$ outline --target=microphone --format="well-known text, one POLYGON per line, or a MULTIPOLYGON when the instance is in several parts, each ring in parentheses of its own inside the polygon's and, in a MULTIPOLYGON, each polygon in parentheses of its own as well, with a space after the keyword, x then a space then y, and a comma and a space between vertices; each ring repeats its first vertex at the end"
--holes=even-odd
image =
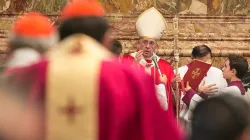
POLYGON ((153 55, 152 60, 154 63, 157 69, 160 76, 162 76, 162 74, 158 65, 157 61, 157 57, 155 55, 154 57, 153 55))

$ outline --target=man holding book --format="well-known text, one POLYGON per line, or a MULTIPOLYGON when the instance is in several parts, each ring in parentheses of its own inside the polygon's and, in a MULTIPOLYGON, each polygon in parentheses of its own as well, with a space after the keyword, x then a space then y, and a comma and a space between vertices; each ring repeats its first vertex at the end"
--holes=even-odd
MULTIPOLYGON (((229 55, 228 58, 225 63, 223 69, 222 67, 223 74, 223 78, 228 82, 226 87, 222 88, 219 93, 219 94, 216 95, 230 95, 234 97, 238 97, 242 99, 248 103, 249 101, 248 96, 244 87, 244 85, 242 81, 243 76, 244 77, 248 70, 248 63, 246 59, 242 56, 236 55, 229 55)), ((205 93, 209 93, 213 88, 214 90, 213 85, 208 86, 204 86, 204 83, 198 88, 198 91, 193 90, 194 88, 189 85, 189 82, 187 82, 186 85, 185 90, 184 90, 186 93, 182 99, 183 101, 186 105, 190 105, 190 103, 188 102, 184 102, 186 101, 194 96, 194 95, 199 94, 201 98, 202 97, 207 97, 207 95, 205 93), (203 92, 202 94, 199 90, 203 90, 203 92)), ((194 109, 194 105, 193 103, 193 107, 189 108, 189 111, 194 109)), ((193 61, 192 63, 194 63, 198 64, 200 62, 197 62, 193 61)), ((203 64, 203 67, 207 66, 203 64)), ((184 81, 186 76, 186 74, 184 77, 184 81)), ((192 68, 194 67, 193 64, 192 64, 192 68)), ((218 79, 213 79, 216 80, 218 79)))
MULTIPOLYGON (((192 59, 195 60, 186 65, 179 68, 178 69, 179 74, 176 74, 173 83, 179 82, 183 83, 180 85, 190 85, 190 88, 182 86, 181 90, 181 96, 179 117, 186 123, 190 121, 191 117, 191 112, 194 108, 196 104, 202 100, 207 98, 208 96, 212 96, 218 94, 221 90, 227 86, 227 82, 226 81, 223 77, 222 71, 220 69, 211 66, 211 60, 212 54, 211 50, 208 46, 204 45, 201 45, 194 47, 192 51, 192 59)), ((174 84, 172 88, 175 88, 174 84)))

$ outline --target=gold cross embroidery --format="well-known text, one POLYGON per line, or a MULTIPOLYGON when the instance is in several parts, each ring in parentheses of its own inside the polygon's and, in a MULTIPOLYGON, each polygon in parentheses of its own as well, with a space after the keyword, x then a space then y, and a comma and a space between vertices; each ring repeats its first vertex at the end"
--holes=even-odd
POLYGON ((197 68, 193 70, 192 73, 192 78, 195 79, 199 77, 201 73, 201 72, 200 68, 197 68))

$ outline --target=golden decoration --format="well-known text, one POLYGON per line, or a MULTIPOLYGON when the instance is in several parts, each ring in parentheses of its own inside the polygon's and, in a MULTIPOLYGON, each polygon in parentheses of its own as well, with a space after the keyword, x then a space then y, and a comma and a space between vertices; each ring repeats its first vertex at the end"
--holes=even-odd
POLYGON ((192 79, 195 79, 199 77, 201 73, 201 72, 200 68, 197 68, 193 70, 192 73, 192 79))

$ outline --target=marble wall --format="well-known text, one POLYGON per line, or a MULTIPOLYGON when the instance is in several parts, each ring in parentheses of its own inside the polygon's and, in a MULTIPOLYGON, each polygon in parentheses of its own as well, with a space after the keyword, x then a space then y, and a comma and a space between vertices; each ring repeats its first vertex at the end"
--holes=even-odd
MULTIPOLYGON (((136 47, 137 36, 135 28, 135 22, 138 15, 143 11, 153 6, 160 10, 165 16, 168 28, 161 41, 159 41, 159 47, 156 53, 168 60, 168 61, 172 62, 173 42, 173 15, 179 13, 179 39, 178 46, 180 50, 181 60, 180 65, 187 63, 190 59, 191 48, 200 44, 206 44, 211 47, 214 54, 214 65, 220 67, 224 61, 226 56, 231 53, 236 53, 241 54, 247 57, 250 57, 249 43, 250 41, 250 0, 99 0, 104 6, 107 12, 107 18, 110 22, 111 28, 113 29, 112 36, 122 42, 124 49, 124 53, 129 53, 134 51, 136 47)), ((6 44, 7 40, 6 38, 14 20, 21 14, 28 11, 39 11, 49 16, 52 20, 56 20, 62 7, 63 7, 68 0, 0 0, 0 64, 3 63, 6 57, 8 48, 6 44)))
MULTIPOLYGON (((157 8, 164 14, 177 14, 175 13, 184 14, 199 14, 218 15, 225 14, 230 15, 228 14, 239 15, 246 15, 250 13, 250 0, 98 0, 103 4, 105 8, 108 13, 129 14, 140 13, 146 9, 153 6, 157 8)), ((0 12, 12 12, 17 13, 26 11, 37 10, 44 13, 48 14, 52 14, 58 13, 68 0, 0 0, 0 12)))
MULTIPOLYGON (((224 17, 216 16, 195 16, 179 16, 179 39, 178 46, 180 50, 181 64, 184 64, 190 61, 190 54, 194 46, 202 44, 205 44, 212 48, 213 53, 215 57, 214 59, 215 65, 219 67, 225 59, 228 54, 235 53, 250 57, 250 52, 249 48, 250 44, 250 17, 246 16, 222 16, 224 17)), ((134 24, 136 20, 136 17, 113 16, 109 16, 111 22, 111 26, 114 31, 112 35, 118 39, 122 40, 125 53, 129 53, 134 51, 137 47, 136 42, 138 38, 136 33, 134 24)), ((165 16, 166 18, 168 29, 166 33, 163 37, 161 41, 159 41, 159 47, 157 53, 161 56, 171 61, 173 52, 174 45, 173 36, 173 16, 165 16)))
POLYGON ((108 12, 113 13, 118 13, 115 11, 119 11, 119 13, 131 13, 140 12, 144 11, 145 8, 148 8, 154 6, 158 8, 162 13, 167 14, 177 14, 175 13, 184 14, 206 14, 210 15, 233 14, 249 14, 250 7, 249 0, 101 0, 99 1, 103 2, 108 12))

